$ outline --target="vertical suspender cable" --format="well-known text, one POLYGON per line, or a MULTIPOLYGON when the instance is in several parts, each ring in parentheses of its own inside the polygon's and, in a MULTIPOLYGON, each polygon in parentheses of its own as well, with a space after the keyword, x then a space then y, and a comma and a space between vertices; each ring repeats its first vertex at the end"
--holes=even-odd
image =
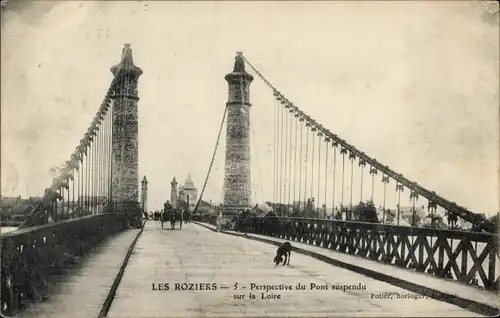
MULTIPOLYGON (((114 187, 113 180, 113 156, 114 158, 113 149, 113 140, 115 132, 113 124, 114 110, 114 106, 115 105, 111 105, 108 111, 109 112, 108 125, 109 129, 108 150, 108 178, 109 182, 108 193, 109 203, 112 207, 114 203, 113 192, 113 185, 114 187)), ((113 103, 114 104, 114 100, 113 103)))
POLYGON ((294 186, 293 191, 293 207, 294 207, 293 211, 295 211, 296 197, 297 169, 297 158, 298 150, 297 152, 298 142, 298 118, 295 114, 294 116, 295 120, 295 140, 294 147, 295 145, 294 152, 294 175, 293 182, 294 186))
POLYGON ((307 128, 309 124, 306 121, 306 150, 305 157, 306 155, 305 163, 305 167, 304 186, 304 211, 307 207, 306 206, 308 200, 307 195, 307 181, 308 161, 308 153, 309 133, 309 129, 307 128))
POLYGON ((282 202, 282 136, 282 125, 283 127, 282 118, 282 108, 280 104, 278 104, 278 147, 279 151, 278 158, 278 200, 278 210, 274 213, 279 213, 280 205, 282 202))
POLYGON ((332 213, 334 213, 336 206, 335 200, 336 194, 336 171, 337 151, 337 146, 336 142, 332 140, 333 156, 333 185, 332 194, 333 192, 332 199, 332 213))
POLYGON ((327 195, 328 175, 328 166, 329 144, 329 140, 327 137, 325 140, 326 145, 325 146, 326 157, 325 158, 325 178, 324 201, 325 208, 324 213, 324 219, 326 219, 327 213, 326 209, 327 205, 327 195))
POLYGON ((281 175, 282 181, 281 190, 282 192, 280 204, 280 215, 284 216, 284 206, 286 202, 286 187, 287 189, 286 180, 286 166, 287 144, 287 133, 286 135, 287 127, 287 119, 285 114, 286 108, 282 106, 281 109, 282 127, 281 125, 282 131, 282 142, 281 147, 282 151, 281 162, 282 166, 281 175))
POLYGON ((87 153, 85 158, 86 162, 86 166, 85 189, 86 194, 85 196, 86 208, 86 212, 87 216, 89 214, 90 206, 89 198, 90 194, 90 162, 89 158, 90 156, 89 154, 91 150, 89 145, 88 143, 86 148, 88 153, 87 153))
POLYGON ((315 141, 315 133, 316 129, 314 127, 311 129, 312 133, 312 149, 311 153, 312 157, 311 162, 311 186, 310 190, 311 204, 311 208, 314 209, 313 204, 313 200, 315 205, 316 204, 317 204, 316 200, 314 198, 314 161, 315 141))
POLYGON ((317 218, 321 217, 320 216, 320 212, 319 214, 321 208, 320 199, 320 191, 321 171, 321 140, 322 134, 320 131, 318 134, 318 180, 317 199, 317 218))
POLYGON ((374 180, 376 169, 375 171, 372 165, 370 168, 370 173, 372 177, 372 182, 371 197, 371 201, 374 202, 374 180))
POLYGON ((273 122, 273 172, 273 211, 276 211, 276 200, 277 194, 276 196, 277 167, 276 169, 277 163, 277 159, 276 161, 277 155, 277 122, 276 124, 277 118, 277 103, 276 99, 273 98, 274 107, 273 111, 274 115, 273 122))
POLYGON ((342 179, 341 184, 342 182, 341 195, 341 209, 343 209, 344 195, 344 185, 345 167, 345 150, 343 149, 341 150, 342 158, 342 179))
MULTIPOLYGON (((75 208, 75 179, 78 173, 73 164, 72 171, 73 178, 72 181, 72 193, 71 210, 71 214, 73 214, 74 216, 75 208)), ((74 162, 73 163, 74 165, 74 162)))
POLYGON ((103 144, 102 141, 103 138, 102 133, 101 123, 99 119, 98 126, 98 163, 97 178, 98 182, 97 193, 97 210, 100 215, 101 211, 101 204, 102 178, 102 174, 101 176, 102 170, 102 152, 103 154, 102 147, 103 144))
POLYGON ((299 164, 299 182, 298 201, 298 205, 299 211, 302 211, 301 203, 302 185, 302 164, 304 160, 303 155, 303 128, 304 124, 302 118, 299 118, 300 126, 300 145, 299 164))
POLYGON ((290 198, 291 200, 292 180, 291 173, 292 169, 291 167, 292 159, 291 161, 292 155, 292 142, 293 136, 292 132, 293 124, 293 115, 292 110, 290 107, 288 114, 288 115, 290 119, 290 123, 289 128, 290 126, 289 135, 289 145, 288 166, 288 203, 287 212, 289 211, 289 207, 291 203, 290 198))
POLYGON ((287 171, 288 143, 288 112, 288 108, 284 107, 283 112, 283 117, 285 122, 284 131, 285 138, 284 149, 285 149, 284 160, 283 164, 284 164, 284 176, 283 198, 282 213, 286 213, 285 207, 287 202, 287 191, 289 187, 288 184, 287 171))
POLYGON ((93 134, 93 130, 91 130, 90 136, 91 140, 90 149, 90 188, 89 193, 90 209, 92 216, 94 213, 94 197, 95 193, 94 192, 95 180, 94 176, 95 168, 95 138, 93 134))
POLYGON ((364 166, 364 162, 360 158, 359 165, 361 168, 361 177, 360 194, 360 202, 363 202, 363 178, 364 166))
POLYGON ((351 166, 351 174, 350 191, 350 218, 352 221, 352 210, 353 206, 352 202, 353 198, 353 173, 354 157, 350 156, 351 166))

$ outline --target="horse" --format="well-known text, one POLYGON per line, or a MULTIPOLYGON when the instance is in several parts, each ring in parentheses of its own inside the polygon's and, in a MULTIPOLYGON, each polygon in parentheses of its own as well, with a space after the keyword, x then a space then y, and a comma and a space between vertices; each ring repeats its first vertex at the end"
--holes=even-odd
MULTIPOLYGON (((164 209, 162 215, 161 213, 161 218, 162 230, 163 228, 163 223, 169 216, 171 219, 171 213, 172 215, 173 208, 169 201, 167 201, 164 205, 164 209)), ((174 219, 174 223, 175 225, 175 221, 174 219)), ((171 222, 172 224, 172 219, 171 222)))

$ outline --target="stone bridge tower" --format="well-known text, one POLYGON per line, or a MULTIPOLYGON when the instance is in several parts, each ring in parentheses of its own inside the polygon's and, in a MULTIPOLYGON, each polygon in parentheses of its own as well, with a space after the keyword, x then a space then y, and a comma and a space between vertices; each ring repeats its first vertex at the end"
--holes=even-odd
POLYGON ((225 80, 228 82, 229 90, 227 106, 227 124, 225 166, 224 189, 223 210, 227 212, 251 207, 251 187, 250 146, 250 115, 249 88, 250 84, 253 80, 253 76, 246 72, 242 53, 238 51, 235 61, 233 71, 225 76, 225 80))
POLYGON ((139 201, 138 150, 138 91, 137 87, 139 78, 143 72, 140 68, 134 65, 130 44, 125 44, 122 54, 121 60, 118 65, 111 67, 111 71, 116 77, 116 85, 113 93, 114 101, 112 107, 112 196, 117 212, 133 215, 134 221, 139 214, 139 225, 141 220, 141 209, 139 201))
POLYGON ((178 193, 177 186, 178 184, 175 177, 174 177, 171 183, 171 188, 170 203, 174 209, 175 208, 177 207, 177 201, 178 193))
POLYGON ((144 176, 142 181, 141 184, 142 185, 141 190, 141 208, 143 212, 147 212, 148 210, 147 204, 148 194, 148 182, 146 178, 146 176, 144 176))

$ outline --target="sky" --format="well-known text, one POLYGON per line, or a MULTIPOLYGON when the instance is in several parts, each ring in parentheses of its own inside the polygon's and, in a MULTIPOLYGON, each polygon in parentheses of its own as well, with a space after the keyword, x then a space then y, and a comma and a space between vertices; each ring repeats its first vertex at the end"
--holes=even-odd
MULTIPOLYGON (((135 64, 145 71, 139 80, 139 174, 149 180, 148 207, 160 208, 170 194, 170 182, 174 176, 182 185, 189 172, 198 189, 203 186, 228 94, 224 76, 232 70, 235 55, 238 50, 294 104, 343 139, 410 179, 475 212, 491 214, 499 211, 499 45, 498 6, 461 1, 431 2, 244 2, 48 1, 39 1, 29 4, 20 4, 3 12, 1 41, 1 189, 4 196, 39 196, 54 177, 52 169, 67 160, 93 118, 112 79, 110 67, 118 63, 125 43, 131 43, 135 64)), ((262 202, 273 198, 273 108, 275 104, 271 90, 257 77, 250 86, 252 141, 252 185, 255 201, 262 202)), ((225 144, 223 139, 204 196, 206 200, 221 201, 225 144)), ((388 185, 388 205, 396 201, 395 184, 388 185)), ((365 170, 365 193, 369 192, 370 180, 365 170)), ((359 185, 354 185, 353 194, 359 201, 359 185)), ((383 191, 378 175, 375 192, 383 191)), ((406 192, 401 205, 410 204, 406 192)), ((360 180, 356 169, 354 180, 360 180)))

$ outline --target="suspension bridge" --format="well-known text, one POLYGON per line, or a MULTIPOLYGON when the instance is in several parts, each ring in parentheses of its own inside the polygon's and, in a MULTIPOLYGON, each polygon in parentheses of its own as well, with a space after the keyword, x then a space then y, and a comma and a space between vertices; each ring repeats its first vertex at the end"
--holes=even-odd
POLYGON ((206 178, 193 213, 194 222, 185 224, 181 230, 162 230, 158 222, 142 219, 147 205, 147 178, 143 178, 139 196, 138 153, 138 82, 143 70, 134 64, 130 45, 125 45, 120 63, 111 68, 114 77, 104 98, 86 132, 64 166, 40 199, 36 200, 25 213, 26 219, 17 230, 1 236, 1 310, 4 315, 27 317, 108 317, 303 316, 481 316, 498 314, 499 258, 497 225, 483 215, 475 213, 394 171, 329 130, 288 99, 240 53, 236 55, 232 71, 224 77, 229 86, 228 98, 206 178), (250 84, 257 78, 265 82, 273 97, 273 201, 253 210, 251 162, 250 84), (200 205, 220 148, 225 126, 225 165, 221 204, 211 213, 200 213, 200 205), (293 248, 290 265, 275 267, 272 261, 278 244, 291 241, 293 248), (234 226, 219 231, 215 226, 219 212, 224 219, 235 220, 234 226), (412 206, 405 211, 401 205, 401 194, 408 194, 412 206), (397 203, 388 199, 390 186, 396 190, 397 203), (458 221, 471 224, 472 229, 466 231, 457 226, 458 221), (422 219, 430 218, 430 226, 423 226, 422 219))

